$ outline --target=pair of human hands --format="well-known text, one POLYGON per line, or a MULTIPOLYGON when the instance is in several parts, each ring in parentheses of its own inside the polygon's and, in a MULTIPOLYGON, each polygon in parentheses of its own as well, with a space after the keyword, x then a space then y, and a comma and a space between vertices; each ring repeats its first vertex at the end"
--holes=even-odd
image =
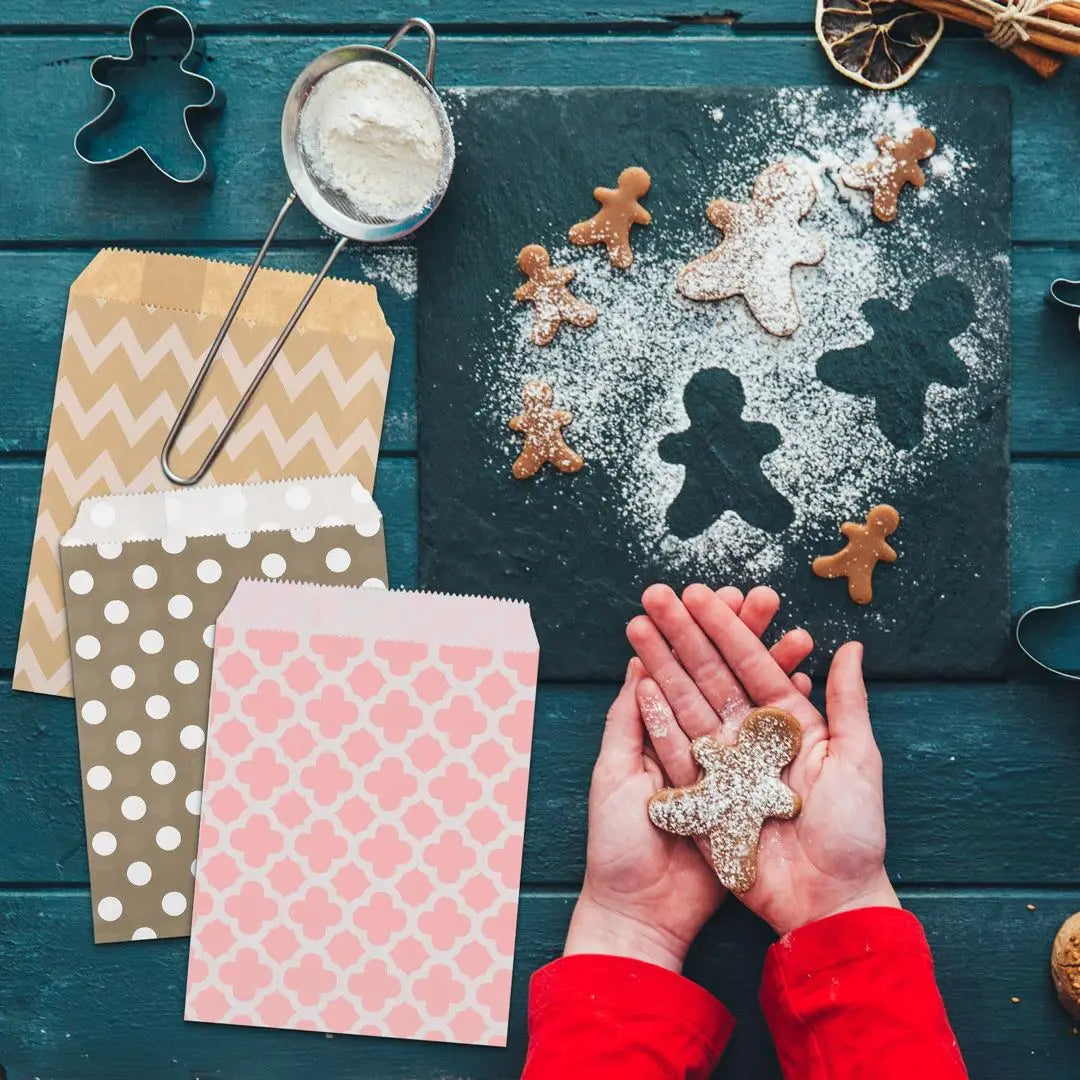
POLYGON ((705 585, 690 585, 680 597, 667 586, 656 585, 643 594, 645 613, 628 624, 627 635, 637 655, 609 712, 589 794, 589 829, 585 880, 571 923, 565 953, 604 953, 636 957, 679 972, 690 944, 725 894, 697 841, 660 832, 647 817, 648 798, 662 786, 692 784, 700 775, 689 744, 703 734, 733 742, 744 716, 755 707, 774 706, 795 715, 802 728, 802 745, 785 781, 801 797, 802 811, 794 820, 768 820, 762 830, 756 882, 740 899, 781 934, 845 910, 870 906, 900 906, 884 870, 885 831, 882 795, 882 761, 871 729, 859 643, 845 644, 833 657, 826 688, 827 721, 809 700, 810 679, 795 671, 814 646, 805 630, 789 631, 769 650, 760 639, 779 611, 779 596, 770 588, 712 590, 705 585))

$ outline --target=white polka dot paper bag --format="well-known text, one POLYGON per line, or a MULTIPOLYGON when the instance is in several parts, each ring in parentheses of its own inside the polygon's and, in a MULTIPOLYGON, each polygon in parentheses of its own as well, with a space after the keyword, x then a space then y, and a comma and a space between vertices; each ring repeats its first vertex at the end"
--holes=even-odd
POLYGON ((527 604, 507 600, 244 581, 218 622, 185 1016, 189 1020, 503 1046, 506 1042, 539 648, 527 604))
MULTIPOLYGON (((71 672, 58 547, 82 499, 93 496, 169 489, 158 458, 165 438, 248 267, 188 256, 109 249, 98 252, 70 288, 13 682, 14 689, 71 697, 71 672)), ((232 484, 341 473, 355 474, 370 488, 374 479, 394 342, 372 285, 329 278, 323 283, 207 475, 209 483, 232 484)), ((204 457, 313 277, 264 268, 259 271, 181 433, 171 464, 182 476, 191 473, 204 457)))
POLYGON ((381 515, 364 486, 351 475, 271 484, 186 489, 135 496, 115 496, 85 501, 60 548, 69 620, 95 940, 99 943, 185 935, 189 932, 215 622, 242 577, 386 585, 386 567, 381 515))

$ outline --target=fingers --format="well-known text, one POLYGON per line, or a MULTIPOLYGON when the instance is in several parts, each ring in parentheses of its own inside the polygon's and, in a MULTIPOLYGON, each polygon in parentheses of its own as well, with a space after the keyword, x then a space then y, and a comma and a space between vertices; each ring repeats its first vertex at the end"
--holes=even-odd
MULTIPOLYGON (((686 715, 672 702, 679 723, 691 738, 715 732, 718 725, 717 717, 723 718, 730 713, 745 713, 748 703, 742 688, 712 643, 671 588, 665 585, 653 585, 644 592, 642 602, 655 627, 667 642, 682 669, 709 707, 705 714, 693 709, 686 715)), ((730 611, 733 618, 738 618, 726 598, 714 593, 714 602, 730 611)), ((648 665, 650 673, 660 681, 659 675, 648 665)), ((743 614, 750 602, 749 597, 742 607, 743 614)))
POLYGON ((796 628, 783 635, 770 650, 773 659, 784 672, 789 675, 797 690, 805 696, 809 696, 811 684, 810 677, 800 673, 796 673, 796 669, 806 660, 813 651, 814 643, 810 634, 802 628, 796 628))
MULTIPOLYGON (((641 615, 631 620, 627 627, 627 638, 651 677, 658 685, 684 731, 692 737, 715 730, 718 723, 715 712, 671 648, 649 615, 641 615)), ((737 618, 725 603, 717 601, 733 618, 737 618)))
POLYGON ((826 708, 828 723, 830 752, 841 755, 861 768, 881 770, 881 758, 871 727, 867 696, 862 671, 863 647, 859 642, 848 642, 837 651, 830 667, 826 688, 826 708))
POLYGON ((780 609, 780 598, 776 591, 766 586, 757 586, 748 592, 741 610, 737 611, 743 623, 759 638, 766 631, 780 609))
POLYGON ((733 586, 724 586, 719 589, 716 594, 718 598, 722 600, 738 615, 741 611, 744 601, 744 597, 741 591, 737 588, 733 586))
POLYGON ((699 774, 699 769, 690 752, 690 740, 683 731, 657 683, 646 676, 637 684, 637 703, 657 761, 672 784, 678 786, 695 782, 699 774))
POLYGON ((624 682, 608 711, 605 722, 599 758, 614 768, 640 768, 644 743, 644 731, 637 702, 636 691, 644 672, 639 661, 632 659, 628 666, 624 682))
POLYGON ((694 619, 709 637, 719 653, 752 700, 758 704, 774 704, 793 696, 791 680, 753 631, 723 603, 718 602, 713 591, 702 585, 691 585, 683 593, 684 604, 694 619))

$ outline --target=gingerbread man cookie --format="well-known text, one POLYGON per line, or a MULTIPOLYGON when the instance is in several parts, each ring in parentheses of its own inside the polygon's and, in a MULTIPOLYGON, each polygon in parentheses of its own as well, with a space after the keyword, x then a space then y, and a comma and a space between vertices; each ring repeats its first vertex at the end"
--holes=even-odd
POLYGON ((757 874, 757 848, 762 826, 767 818, 795 818, 801 809, 800 797, 781 781, 779 772, 795 758, 801 745, 801 728, 796 718, 777 708, 756 709, 747 716, 734 746, 729 746, 711 736, 698 737, 691 745, 691 753, 705 773, 697 783, 683 787, 661 789, 649 799, 648 812, 653 824, 676 835, 708 837, 713 867, 724 886, 739 894, 751 889, 757 874))
POLYGON ((724 233, 723 241, 715 250, 692 261, 679 272, 676 284, 680 293, 692 300, 721 300, 741 294, 755 318, 766 331, 777 336, 790 336, 798 326, 801 318, 791 282, 791 271, 795 265, 815 265, 825 257, 824 242, 803 229, 798 222, 809 213, 816 200, 816 189, 809 173, 791 162, 780 161, 766 168, 755 180, 751 203, 737 203, 722 198, 709 203, 706 212, 709 222, 724 233))
POLYGON ((875 140, 879 153, 875 161, 843 167, 839 173, 840 180, 846 187, 873 192, 873 214, 882 222, 891 222, 897 217, 899 193, 907 183, 919 188, 925 185, 925 174, 918 163, 931 156, 936 147, 936 138, 929 129, 915 128, 902 142, 886 134, 875 140))
POLYGON ((563 429, 572 423, 572 414, 566 411, 552 408, 553 392, 550 386, 538 379, 526 383, 523 390, 523 412, 508 421, 511 430, 525 435, 524 447, 512 467, 513 476, 519 480, 531 478, 548 462, 561 472, 572 473, 579 471, 585 464, 584 459, 567 445, 562 434, 563 429))
POLYGON ((571 227, 567 236, 572 244, 586 246, 602 243, 606 246, 611 265, 620 269, 627 269, 632 265, 634 256, 630 243, 631 225, 651 225, 652 214, 638 202, 648 191, 651 185, 651 177, 645 169, 638 166, 631 166, 620 172, 615 189, 595 187, 593 195, 602 208, 592 217, 571 227))
POLYGON ((520 302, 532 302, 534 306, 534 324, 530 339, 538 346, 545 346, 553 340, 563 321, 579 327, 587 327, 595 324, 598 314, 596 308, 579 300, 570 292, 568 285, 576 275, 572 269, 564 267, 551 267, 549 254, 543 246, 531 243, 522 249, 517 259, 520 270, 529 280, 514 291, 514 298, 520 302))
POLYGON ((857 604, 866 605, 873 599, 872 576, 877 562, 894 563, 898 554, 884 539, 895 532, 900 522, 900 515, 892 506, 881 504, 872 508, 867 515, 865 525, 846 521, 841 527, 841 533, 848 541, 844 548, 834 554, 816 558, 812 565, 813 574, 823 578, 831 579, 847 577, 849 597, 857 604))

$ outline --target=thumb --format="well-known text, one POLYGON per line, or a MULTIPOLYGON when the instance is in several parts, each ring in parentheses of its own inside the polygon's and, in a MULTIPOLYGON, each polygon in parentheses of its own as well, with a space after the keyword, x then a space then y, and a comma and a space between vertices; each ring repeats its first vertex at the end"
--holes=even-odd
POLYGON ((859 768, 881 770, 881 759, 871 726, 867 695, 862 670, 863 646, 857 642, 848 642, 837 651, 830 666, 826 688, 826 707, 830 754, 841 756, 859 768))
POLYGON ((599 761, 618 768, 640 767, 644 746, 644 730, 636 696, 637 687, 644 673, 642 663, 634 657, 629 663, 624 682, 607 713, 601 745, 599 761))

